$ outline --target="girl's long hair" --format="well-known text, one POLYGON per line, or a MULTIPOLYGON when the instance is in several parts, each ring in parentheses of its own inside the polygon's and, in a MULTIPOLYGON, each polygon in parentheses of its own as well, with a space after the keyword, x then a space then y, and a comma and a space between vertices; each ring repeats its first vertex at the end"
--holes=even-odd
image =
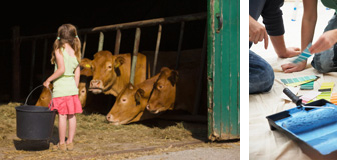
POLYGON ((75 56, 76 56, 78 62, 82 61, 81 60, 81 42, 77 34, 77 30, 75 26, 71 24, 62 24, 58 29, 57 39, 55 41, 53 45, 53 50, 51 58, 51 64, 55 64, 56 61, 55 56, 55 51, 58 50, 59 50, 61 54, 61 47, 62 49, 67 42, 72 48, 75 52, 75 56))

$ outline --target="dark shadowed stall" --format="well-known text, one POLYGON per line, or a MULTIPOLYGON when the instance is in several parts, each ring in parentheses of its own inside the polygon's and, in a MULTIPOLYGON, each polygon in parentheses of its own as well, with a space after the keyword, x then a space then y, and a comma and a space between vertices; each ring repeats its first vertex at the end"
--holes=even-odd
MULTIPOLYGON (((51 74, 53 70, 53 66, 49 62, 52 45, 55 39, 56 35, 43 39, 40 38, 28 41, 20 39, 16 40, 12 38, 16 36, 24 37, 43 34, 56 33, 58 27, 64 23, 72 23, 80 29, 89 29, 95 27, 157 18, 177 16, 205 12, 207 7, 206 1, 196 1, 188 0, 180 1, 176 0, 172 1, 144 0, 137 1, 127 0, 125 1, 116 1, 111 4, 92 3, 77 5, 50 5, 41 7, 30 4, 23 4, 19 6, 8 5, 8 11, 12 9, 21 12, 6 16, 7 10, 0 11, 3 19, 5 23, 0 27, 1 31, 0 38, 0 62, 4 69, 0 70, 0 74, 5 76, 1 79, 2 84, 7 84, 0 86, 0 102, 17 101, 21 101, 28 93, 32 87, 42 83, 47 75, 51 74), (13 42, 20 43, 20 49, 13 47, 13 42)), ((202 20, 184 23, 184 38, 181 45, 181 50, 202 48, 203 41, 206 24, 206 19, 202 20)), ((161 34, 160 51, 172 51, 177 50, 181 25, 180 23, 163 25, 161 34)), ((151 27, 142 28, 140 40, 139 51, 154 51, 156 46, 158 26, 149 26, 151 27)), ((98 48, 99 32, 86 35, 80 33, 80 38, 83 43, 86 38, 85 57, 92 59, 98 48)), ((120 53, 133 53, 135 30, 132 28, 123 30, 119 50, 120 53)), ((114 52, 117 31, 104 32, 104 45, 103 49, 114 52)))

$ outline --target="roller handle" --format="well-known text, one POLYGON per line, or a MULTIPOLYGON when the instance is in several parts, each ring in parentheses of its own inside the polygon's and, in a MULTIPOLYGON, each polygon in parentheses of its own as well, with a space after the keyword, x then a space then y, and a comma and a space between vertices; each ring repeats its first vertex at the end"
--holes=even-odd
POLYGON ((292 101, 293 102, 298 106, 300 106, 302 103, 302 99, 301 99, 298 97, 287 88, 284 88, 283 93, 285 93, 292 101))

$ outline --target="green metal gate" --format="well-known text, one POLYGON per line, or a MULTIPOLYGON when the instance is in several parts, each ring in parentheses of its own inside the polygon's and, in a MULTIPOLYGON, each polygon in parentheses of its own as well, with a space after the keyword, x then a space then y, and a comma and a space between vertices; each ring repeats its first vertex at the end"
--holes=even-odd
POLYGON ((207 75, 208 83, 208 135, 210 140, 221 140, 236 139, 240 137, 240 83, 239 85, 240 79, 240 26, 240 4, 239 0, 208 0, 208 14, 207 21, 208 33, 207 37, 208 45, 207 49, 208 59, 207 67, 208 67, 207 75))

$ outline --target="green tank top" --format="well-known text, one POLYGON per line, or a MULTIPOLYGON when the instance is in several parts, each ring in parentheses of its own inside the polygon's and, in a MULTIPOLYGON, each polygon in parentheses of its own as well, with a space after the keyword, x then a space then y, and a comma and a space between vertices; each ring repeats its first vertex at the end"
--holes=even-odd
MULTIPOLYGON (((53 97, 61 97, 74 95, 78 95, 78 90, 74 77, 75 76, 74 71, 78 65, 79 64, 76 57, 72 57, 68 54, 64 48, 61 49, 61 50, 63 54, 63 58, 65 67, 65 71, 63 75, 56 79, 53 83, 53 97)), ((57 65, 55 62, 55 72, 57 69, 57 65)))
POLYGON ((337 9, 337 0, 321 0, 321 1, 324 6, 335 10, 336 13, 337 9))

